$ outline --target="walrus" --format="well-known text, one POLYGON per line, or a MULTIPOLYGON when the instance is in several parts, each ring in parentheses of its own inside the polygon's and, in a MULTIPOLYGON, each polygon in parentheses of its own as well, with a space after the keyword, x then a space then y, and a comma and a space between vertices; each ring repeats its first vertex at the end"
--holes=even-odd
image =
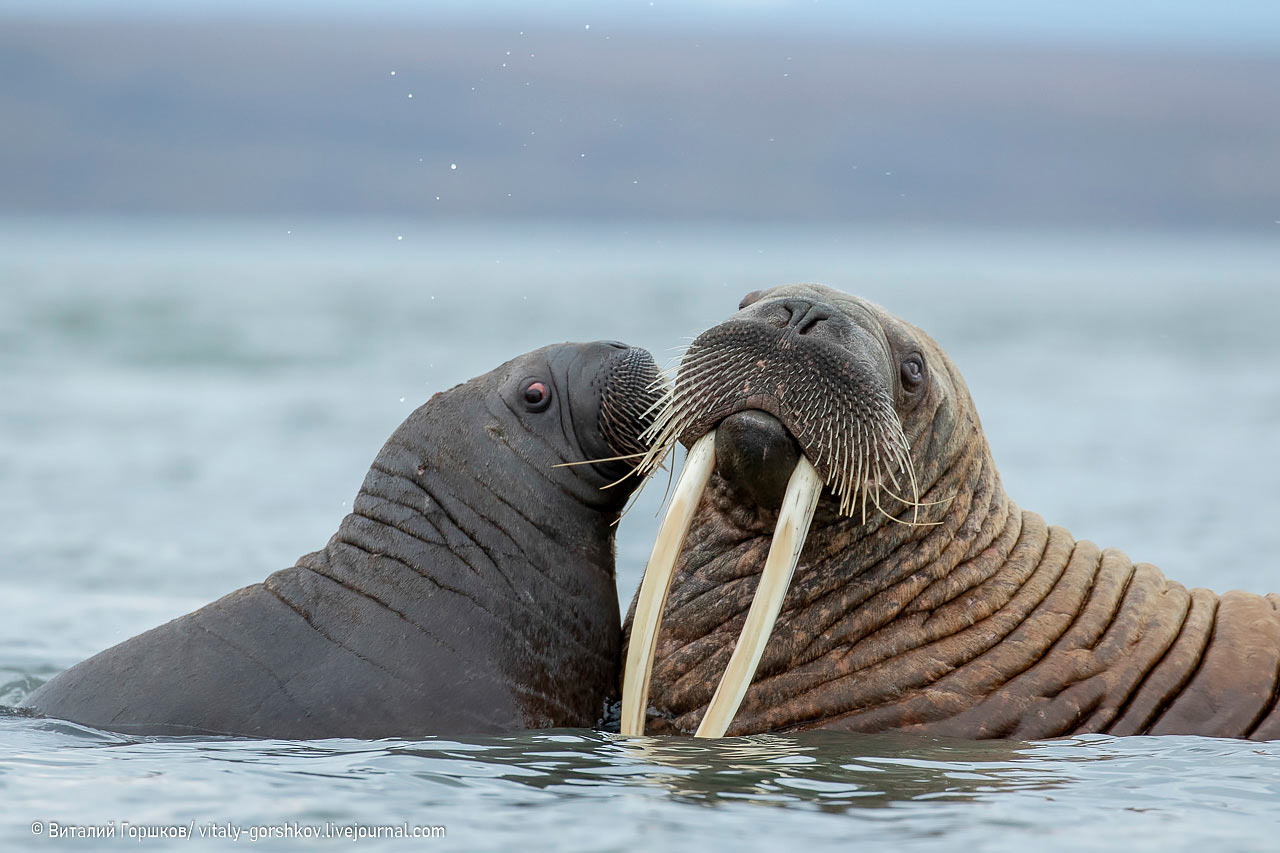
POLYGON ((624 733, 689 733, 714 736, 821 728, 854 732, 904 731, 969 738, 1049 738, 1083 733, 1207 735, 1263 740, 1280 738, 1280 596, 1183 588, 1151 565, 1074 537, 1007 498, 966 384, 946 353, 924 332, 864 300, 818 285, 791 285, 748 294, 733 317, 698 336, 686 352, 652 431, 649 467, 679 441, 691 448, 624 630, 627 645, 621 726, 624 733))
POLYGON ((301 739, 336 737, 377 738, 591 726, 617 688, 621 633, 614 569, 614 526, 638 479, 632 475, 656 393, 657 368, 649 352, 609 341, 543 347, 429 399, 397 428, 375 458, 350 511, 326 546, 259 582, 93 656, 56 676, 29 696, 24 704, 45 715, 108 730, 145 735, 225 735, 301 739))

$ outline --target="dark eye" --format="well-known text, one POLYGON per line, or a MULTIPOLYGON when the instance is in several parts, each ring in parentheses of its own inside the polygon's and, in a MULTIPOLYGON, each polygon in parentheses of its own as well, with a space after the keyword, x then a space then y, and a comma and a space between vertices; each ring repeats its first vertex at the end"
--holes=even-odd
POLYGON ((529 411, 538 412, 545 410, 549 405, 551 398, 551 390, 547 384, 539 380, 527 380, 524 385, 521 396, 526 407, 529 411))
POLYGON ((923 358, 917 352, 905 357, 901 364, 901 377, 904 390, 913 391, 919 388, 924 383, 925 375, 923 358))

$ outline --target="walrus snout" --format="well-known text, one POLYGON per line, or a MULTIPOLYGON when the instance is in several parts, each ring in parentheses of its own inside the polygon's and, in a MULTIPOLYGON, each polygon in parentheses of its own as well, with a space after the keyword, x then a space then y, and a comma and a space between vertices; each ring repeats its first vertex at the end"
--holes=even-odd
POLYGON ((789 480, 801 455, 800 445, 776 417, 763 411, 752 409, 733 414, 721 421, 715 431, 716 471, 732 486, 740 501, 773 511, 780 507, 789 480))
POLYGON ((834 307, 818 299, 794 297, 767 299, 752 302, 740 310, 738 319, 751 319, 797 335, 839 343, 848 342, 854 330, 853 324, 834 307))
MULTIPOLYGON (((596 428, 608 446, 608 456, 629 456, 643 453, 649 447, 642 436, 652 423, 662 390, 656 363, 650 353, 642 348, 606 342, 613 349, 604 356, 596 375, 599 389, 599 403, 596 428)), ((610 470, 625 472, 635 469, 639 459, 616 459, 620 463, 610 470)))

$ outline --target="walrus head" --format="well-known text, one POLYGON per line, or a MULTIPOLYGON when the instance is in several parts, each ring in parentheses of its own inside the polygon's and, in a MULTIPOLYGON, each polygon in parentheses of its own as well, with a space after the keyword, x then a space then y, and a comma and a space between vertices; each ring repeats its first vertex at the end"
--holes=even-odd
POLYGON ((536 467, 591 505, 621 506, 640 481, 635 475, 648 446, 643 436, 650 427, 660 398, 658 369, 649 351, 609 340, 587 343, 563 343, 540 348, 508 362, 493 372, 496 379, 495 397, 506 407, 505 417, 481 420, 490 438, 508 445, 519 459, 538 459, 536 467), (521 425, 519 433, 503 427, 503 423, 521 425))
POLYGON ((795 649, 772 644, 765 663, 775 672, 797 664, 827 623, 820 600, 824 591, 875 569, 880 559, 940 525, 966 466, 956 464, 987 449, 966 387, 942 349, 927 335, 869 302, 818 285, 792 285, 748 294, 735 315, 696 338, 684 356, 650 433, 654 444, 645 463, 651 468, 679 441, 691 449, 634 605, 624 684, 623 733, 642 731, 659 625, 673 575, 681 579, 665 617, 676 624, 667 632, 658 715, 671 719, 670 728, 683 730, 704 704, 698 734, 723 735, 755 676, 785 597, 788 601, 795 649), (708 702, 710 674, 718 666, 725 674, 708 702), (726 624, 743 625, 731 656, 726 624), (790 583, 802 553, 808 555, 794 586, 790 583), (686 553, 680 554, 691 525, 697 530, 686 553))

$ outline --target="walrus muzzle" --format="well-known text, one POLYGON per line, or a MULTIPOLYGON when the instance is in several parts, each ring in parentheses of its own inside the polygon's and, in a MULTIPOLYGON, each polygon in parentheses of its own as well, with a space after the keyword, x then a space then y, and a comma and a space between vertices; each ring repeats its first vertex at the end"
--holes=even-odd
POLYGON ((860 505, 864 521, 870 505, 881 512, 882 493, 896 498, 915 489, 909 449, 895 410, 887 349, 872 330, 815 301, 790 300, 766 303, 700 335, 683 358, 677 378, 651 429, 651 459, 660 459, 679 440, 691 448, 660 529, 638 594, 623 680, 622 734, 642 734, 657 633, 675 566, 701 497, 715 469, 746 502, 778 513, 772 541, 746 621, 718 687, 696 732, 699 737, 721 737, 731 722, 755 674, 801 554, 820 497, 828 487, 843 514, 852 515, 860 505))

